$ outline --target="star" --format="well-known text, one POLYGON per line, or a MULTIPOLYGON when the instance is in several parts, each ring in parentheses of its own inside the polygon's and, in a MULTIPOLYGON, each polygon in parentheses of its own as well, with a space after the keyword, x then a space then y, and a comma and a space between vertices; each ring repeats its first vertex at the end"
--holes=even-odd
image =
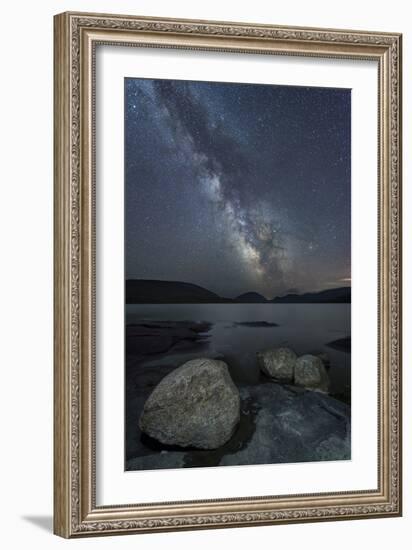
POLYGON ((342 273, 350 274, 350 90, 342 89, 126 78, 125 83, 125 143, 126 275, 130 278, 172 279, 198 284, 223 296, 231 296, 254 290, 266 295, 280 294, 293 287, 306 291, 321 289, 322 281, 337 281, 342 273))

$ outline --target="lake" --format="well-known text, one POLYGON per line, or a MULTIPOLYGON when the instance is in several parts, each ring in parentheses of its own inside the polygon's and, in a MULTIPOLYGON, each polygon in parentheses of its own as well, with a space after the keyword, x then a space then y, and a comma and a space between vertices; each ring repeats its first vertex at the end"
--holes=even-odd
POLYGON ((290 347, 299 355, 310 353, 326 353, 329 358, 330 393, 342 400, 350 403, 351 365, 351 352, 330 348, 328 344, 339 339, 350 337, 351 317, 351 304, 156 304, 126 304, 126 325, 138 324, 144 321, 159 321, 178 322, 185 321, 210 323, 211 327, 200 347, 193 349, 172 348, 166 353, 149 355, 139 359, 135 366, 143 370, 164 366, 178 366, 190 359, 197 357, 222 358, 228 365, 233 379, 239 384, 256 384, 263 381, 256 362, 256 352, 280 346, 290 347))

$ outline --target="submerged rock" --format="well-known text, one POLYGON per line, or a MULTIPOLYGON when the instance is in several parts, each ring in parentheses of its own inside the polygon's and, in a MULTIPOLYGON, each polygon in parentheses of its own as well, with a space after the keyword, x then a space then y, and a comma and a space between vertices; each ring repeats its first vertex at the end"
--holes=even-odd
POLYGON ((295 385, 309 389, 327 392, 329 388, 329 379, 324 364, 320 358, 316 356, 307 354, 298 358, 295 365, 294 374, 294 381, 295 385))
POLYGON ((341 351, 343 351, 349 353, 351 352, 351 337, 347 337, 341 339, 335 340, 327 344, 328 347, 341 351))
POLYGON ((284 382, 292 382, 294 377, 294 372, 297 356, 294 351, 288 348, 281 348, 283 347, 264 351, 257 353, 257 360, 261 371, 265 374, 276 380, 284 382))
POLYGON ((205 449, 215 449, 227 442, 231 437, 240 419, 240 398, 239 393, 230 376, 227 365, 222 361, 207 359, 194 359, 169 373, 156 387, 145 403, 139 422, 140 430, 164 444, 205 449))

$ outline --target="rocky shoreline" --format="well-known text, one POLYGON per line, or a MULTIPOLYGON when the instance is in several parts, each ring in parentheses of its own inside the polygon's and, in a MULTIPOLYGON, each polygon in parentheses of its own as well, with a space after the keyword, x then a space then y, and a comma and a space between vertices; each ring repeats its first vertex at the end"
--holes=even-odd
POLYGON ((349 460, 351 456, 350 433, 350 408, 345 404, 329 396, 317 392, 305 390, 272 382, 264 384, 240 387, 241 407, 240 421, 236 430, 231 439, 221 447, 213 450, 185 449, 174 446, 161 445, 155 440, 142 436, 140 455, 126 461, 126 470, 191 467, 196 467, 309 462, 328 460, 349 460))
MULTIPOLYGON (((306 388, 296 384, 294 378, 279 380, 261 367, 262 375, 261 383, 252 385, 236 384, 239 397, 239 415, 235 426, 229 429, 230 437, 213 448, 199 448, 190 444, 190 438, 182 446, 158 437, 150 437, 150 430, 141 429, 141 415, 149 397, 160 383, 178 370, 175 365, 165 363, 154 368, 148 367, 135 369, 143 359, 151 356, 167 358, 171 350, 188 349, 200 355, 211 327, 209 323, 193 323, 184 321, 176 323, 160 322, 146 322, 127 327, 126 336, 136 341, 128 362, 129 372, 127 377, 126 398, 127 413, 126 417, 128 436, 126 442, 126 470, 130 470, 258 464, 288 463, 329 460, 350 460, 350 406, 327 394, 324 376, 324 358, 311 358, 310 363, 318 367, 322 363, 320 388, 306 388)), ((307 366, 307 356, 295 359, 299 365, 307 366)), ((205 388, 213 379, 208 379, 205 388)))

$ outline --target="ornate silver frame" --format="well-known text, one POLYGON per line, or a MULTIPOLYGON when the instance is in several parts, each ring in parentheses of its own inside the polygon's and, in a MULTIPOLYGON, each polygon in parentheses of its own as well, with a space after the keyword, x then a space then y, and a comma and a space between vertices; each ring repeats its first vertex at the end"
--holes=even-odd
POLYGON ((180 20, 98 14, 64 13, 55 17, 55 184, 55 266, 54 469, 54 532, 63 537, 261 525, 283 523, 396 516, 401 513, 401 34, 301 28, 221 22, 180 20), (332 493, 144 504, 129 506, 96 506, 95 459, 94 437, 95 423, 94 378, 94 318, 95 312, 94 279, 95 274, 94 173, 94 55, 96 44, 109 44, 226 51, 235 52, 377 60, 379 68, 379 134, 378 138, 379 224, 379 297, 379 398, 378 490, 360 492, 332 493))

